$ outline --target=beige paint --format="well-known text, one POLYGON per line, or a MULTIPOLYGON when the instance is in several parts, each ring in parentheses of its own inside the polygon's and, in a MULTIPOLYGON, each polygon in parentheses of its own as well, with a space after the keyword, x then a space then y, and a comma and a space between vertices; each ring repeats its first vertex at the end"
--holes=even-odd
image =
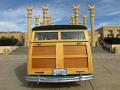
POLYGON ((52 21, 51 16, 48 16, 47 19, 47 25, 51 25, 52 23, 52 21))
POLYGON ((5 37, 5 38, 9 38, 13 37, 17 39, 19 40, 17 41, 22 41, 24 38, 24 33, 20 32, 0 32, 0 38, 5 37))
POLYGON ((20 46, 0 46, 0 54, 3 54, 4 50, 7 49, 9 50, 9 54, 10 53, 14 50, 18 48, 20 46))
POLYGON ((110 30, 112 30, 115 38, 116 37, 119 35, 120 37, 120 34, 117 32, 120 30, 120 26, 104 26, 100 28, 95 31, 96 35, 95 36, 96 39, 96 36, 100 35, 100 36, 97 41, 101 40, 102 42, 106 36, 107 37, 108 37, 109 31, 110 30))
POLYGON ((110 51, 111 52, 116 54, 120 54, 120 44, 112 44, 104 43, 104 47, 110 51))
POLYGON ((83 15, 83 25, 86 26, 87 24, 87 16, 83 15))
POLYGON ((73 25, 75 25, 75 20, 74 16, 71 16, 71 20, 70 24, 73 25))
POLYGON ((38 26, 39 26, 39 16, 34 16, 35 20, 35 25, 38 26))
POLYGON ((80 7, 79 5, 77 6, 74 5, 73 7, 74 13, 74 18, 75 22, 74 20, 75 24, 75 25, 79 25, 79 21, 78 23, 79 19, 78 21, 79 13, 78 15, 80 7))
POLYGON ((47 25, 47 21, 48 13, 48 7, 49 6, 45 5, 42 7, 43 13, 43 25, 47 25))
POLYGON ((95 6, 89 6, 90 16, 91 28, 91 46, 94 47, 95 47, 95 39, 94 41, 95 37, 94 26, 94 14, 95 6))
POLYGON ((115 50, 115 53, 118 54, 120 54, 120 44, 113 44, 112 46, 112 50, 116 49, 115 50))
POLYGON ((31 29, 32 17, 32 13, 33 7, 28 7, 27 9, 28 21, 28 28, 27 39, 28 43, 27 41, 28 46, 27 44, 28 48, 29 46, 29 45, 31 37, 31 29))
POLYGON ((44 25, 43 24, 41 20, 40 22, 40 26, 44 25))

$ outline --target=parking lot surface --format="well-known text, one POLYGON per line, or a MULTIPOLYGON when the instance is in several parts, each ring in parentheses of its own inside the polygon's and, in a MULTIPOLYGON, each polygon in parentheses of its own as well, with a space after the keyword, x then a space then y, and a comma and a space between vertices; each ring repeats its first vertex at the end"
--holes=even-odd
POLYGON ((48 84, 42 83, 38 84, 34 83, 30 83, 26 82, 24 78, 26 75, 26 68, 27 54, 26 52, 21 50, 21 51, 22 52, 17 54, 17 52, 8 56, 6 56, 0 55, 0 90, 120 90, 120 55, 117 55, 109 53, 101 49, 93 49, 93 56, 94 72, 95 76, 93 80, 89 81, 83 81, 80 83, 70 83, 52 84, 48 84))

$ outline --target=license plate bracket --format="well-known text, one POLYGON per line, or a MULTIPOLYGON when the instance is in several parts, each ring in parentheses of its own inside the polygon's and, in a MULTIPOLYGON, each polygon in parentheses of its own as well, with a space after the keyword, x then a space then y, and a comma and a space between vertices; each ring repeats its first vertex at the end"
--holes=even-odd
POLYGON ((53 69, 53 75, 67 75, 67 69, 53 69))

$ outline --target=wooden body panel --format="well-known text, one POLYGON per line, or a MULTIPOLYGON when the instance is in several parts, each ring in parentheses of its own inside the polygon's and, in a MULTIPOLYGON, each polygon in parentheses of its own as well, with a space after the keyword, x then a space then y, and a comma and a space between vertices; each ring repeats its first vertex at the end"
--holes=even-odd
POLYGON ((56 47, 54 46, 33 46, 32 55, 33 56, 46 55, 55 55, 56 53, 56 47))
POLYGON ((64 55, 86 55, 87 53, 86 46, 84 45, 64 45, 64 55))
POLYGON ((67 68, 88 68, 88 59, 86 58, 83 57, 79 58, 70 58, 64 59, 64 67, 67 68))
POLYGON ((56 68, 56 60, 52 58, 53 59, 49 58, 33 58, 32 61, 32 68, 56 68))
POLYGON ((32 33, 32 38, 31 43, 29 48, 28 63, 27 72, 28 70, 28 75, 37 75, 36 72, 43 72, 42 75, 52 75, 53 73, 52 74, 53 69, 58 68, 67 68, 67 74, 77 74, 79 70, 81 73, 86 74, 93 73, 92 58, 90 44, 87 37, 88 33, 87 31, 84 31, 86 36, 85 40, 78 41, 68 40, 66 43, 66 40, 61 41, 61 36, 60 38, 61 33, 60 32, 62 31, 58 31, 58 40, 51 41, 47 40, 44 42, 40 41, 40 43, 37 42, 39 41, 34 41, 34 38, 35 32, 32 33))

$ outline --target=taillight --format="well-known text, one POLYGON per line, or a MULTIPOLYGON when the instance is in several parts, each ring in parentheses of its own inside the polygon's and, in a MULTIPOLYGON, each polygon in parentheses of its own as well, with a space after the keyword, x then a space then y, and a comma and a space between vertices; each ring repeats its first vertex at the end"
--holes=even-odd
POLYGON ((76 71, 77 74, 80 74, 86 72, 84 71, 76 71))
POLYGON ((37 75, 41 75, 45 73, 43 72, 35 72, 37 75))

